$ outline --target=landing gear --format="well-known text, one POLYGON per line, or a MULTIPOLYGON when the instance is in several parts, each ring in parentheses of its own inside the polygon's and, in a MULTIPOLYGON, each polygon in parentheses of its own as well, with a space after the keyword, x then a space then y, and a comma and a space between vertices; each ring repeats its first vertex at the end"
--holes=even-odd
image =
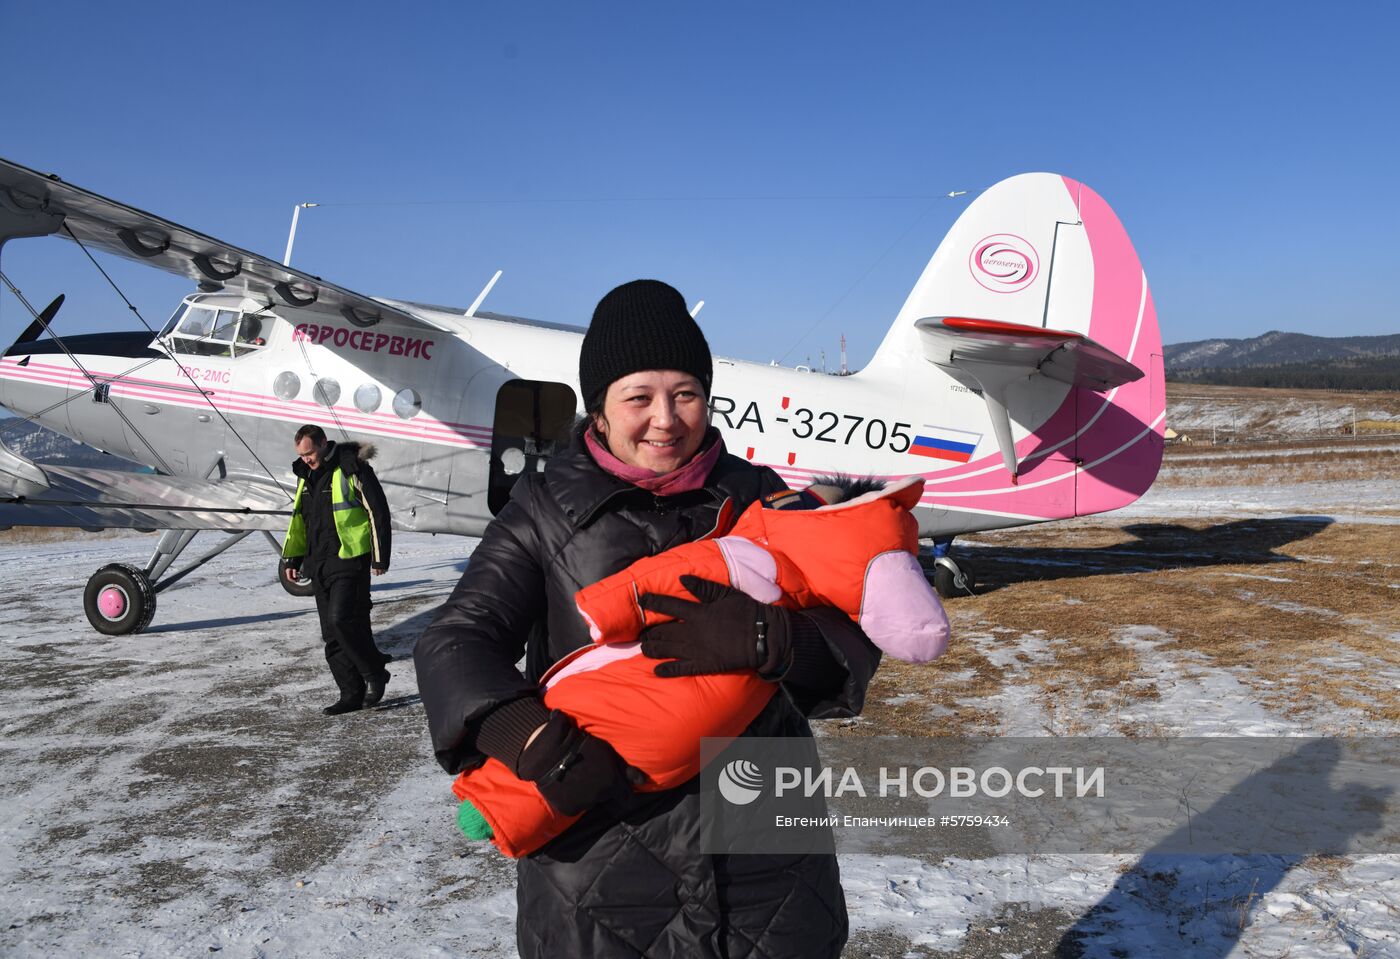
POLYGON ((940 597, 949 598, 965 595, 975 595, 976 578, 973 569, 967 563, 959 564, 946 556, 936 559, 933 574, 933 584, 940 597))
POLYGON ((975 595, 976 579, 973 568, 966 561, 959 563, 949 556, 952 540, 935 540, 933 547, 931 564, 925 555, 925 568, 939 596, 945 599, 967 595, 975 595))
POLYGON ((84 609, 90 624, 101 633, 108 635, 125 635, 143 630, 152 620, 156 607, 155 589, 143 570, 127 564, 109 564, 97 570, 88 581, 84 594, 84 609))
POLYGON ((300 575, 294 584, 286 578, 287 560, 284 558, 279 560, 278 569, 278 581, 286 592, 293 596, 302 598, 314 595, 315 590, 312 580, 304 575, 300 575))
MULTIPOLYGON (((251 534, 252 530, 232 532, 220 543, 179 572, 163 576, 195 536, 196 530, 167 530, 162 534, 150 559, 144 569, 125 564, 110 564, 97 570, 89 580, 84 593, 84 607, 88 620, 95 629, 107 635, 126 635, 140 632, 151 623, 156 607, 156 593, 172 585, 251 534)), ((304 579, 294 586, 284 579, 284 563, 279 563, 278 578, 288 592, 297 596, 312 595, 311 580, 304 579)), ((269 532, 262 532, 280 557, 281 546, 269 532)))

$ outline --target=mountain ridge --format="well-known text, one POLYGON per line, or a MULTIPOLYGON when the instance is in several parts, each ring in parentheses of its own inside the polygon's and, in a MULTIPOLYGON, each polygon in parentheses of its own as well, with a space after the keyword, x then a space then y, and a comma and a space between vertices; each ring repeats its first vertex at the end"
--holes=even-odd
POLYGON ((1167 370, 1218 370, 1326 361, 1356 360, 1400 355, 1400 334, 1367 336, 1329 337, 1281 331, 1270 331, 1253 338, 1216 338, 1165 345, 1164 360, 1167 370))

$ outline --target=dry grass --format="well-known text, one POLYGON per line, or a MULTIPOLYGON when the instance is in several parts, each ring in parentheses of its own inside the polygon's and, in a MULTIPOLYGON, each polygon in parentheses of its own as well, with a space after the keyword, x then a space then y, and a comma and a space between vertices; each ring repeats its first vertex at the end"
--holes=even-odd
POLYGON ((1175 465, 1168 457, 1155 483, 1166 487, 1284 485, 1312 482, 1335 482, 1365 479, 1380 475, 1400 473, 1400 445, 1393 449, 1352 451, 1343 449, 1334 451, 1301 453, 1285 457, 1262 455, 1254 456, 1238 456, 1213 462, 1199 460, 1175 465))
POLYGON ((956 632, 948 655, 924 667, 885 660, 871 687, 864 721, 839 731, 844 735, 975 735, 995 732, 1003 719, 995 698, 1011 683, 1030 688, 1049 719, 1046 733, 1069 736, 1106 726, 1126 735, 1170 733, 1167 727, 1121 718, 1159 695, 1153 679, 1168 656, 1185 679, 1198 670, 1228 669, 1270 713, 1300 720, 1319 733, 1345 734, 1366 725, 1400 726, 1400 696, 1392 679, 1400 672, 1400 597, 1391 585, 1396 579, 1394 527, 1265 520, 1216 523, 1194 521, 1168 524, 1079 523, 984 534, 975 539, 981 548, 966 551, 987 591, 948 602, 956 632), (993 665, 985 651, 1042 632, 1046 653, 1011 669, 993 665), (1160 629, 1164 644, 1148 653, 1118 639, 1129 623, 1160 629))
POLYGON ((1400 429, 1400 391, 1362 391, 1292 390, 1167 383, 1167 424, 1180 434, 1193 438, 1195 448, 1212 438, 1285 440, 1306 435, 1330 437, 1351 433, 1353 418, 1387 424, 1382 432, 1400 429))
POLYGON ((997 712, 975 703, 1001 691, 1006 683, 1005 669, 995 665, 969 643, 954 643, 944 656, 933 664, 917 665, 886 658, 871 683, 861 722, 838 727, 838 734, 859 736, 890 735, 917 737, 937 737, 995 733, 1001 720, 997 712))
POLYGON ((1344 407, 1379 411, 1389 420, 1400 420, 1400 392, 1384 391, 1304 390, 1213 385, 1168 381, 1165 393, 1169 411, 1173 404, 1189 402, 1210 402, 1220 404, 1239 404, 1259 406, 1282 406, 1286 405, 1336 409, 1344 407))

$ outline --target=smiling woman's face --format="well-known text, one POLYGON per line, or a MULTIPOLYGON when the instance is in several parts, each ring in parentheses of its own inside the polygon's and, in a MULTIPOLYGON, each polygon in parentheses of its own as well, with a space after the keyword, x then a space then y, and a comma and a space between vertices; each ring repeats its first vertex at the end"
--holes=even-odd
POLYGON ((631 374, 614 381, 606 390, 602 413, 595 418, 595 427, 615 457, 627 464, 647 469, 659 475, 670 472, 689 462, 702 444, 708 425, 708 408, 702 383, 692 375, 674 370, 651 370, 631 374))

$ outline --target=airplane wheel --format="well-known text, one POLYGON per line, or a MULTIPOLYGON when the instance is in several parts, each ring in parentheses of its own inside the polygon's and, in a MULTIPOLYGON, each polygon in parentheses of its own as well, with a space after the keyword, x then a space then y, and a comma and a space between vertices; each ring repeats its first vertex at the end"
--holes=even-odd
POLYGON ((933 584, 939 596, 945 599, 975 594, 976 579, 972 568, 966 564, 957 564, 956 571, 941 561, 933 570, 933 584), (957 578, 960 573, 963 583, 957 583, 957 578))
POLYGON ((140 632, 151 623, 156 607, 156 595, 148 577, 141 569, 127 564, 109 564, 97 570, 89 579, 84 592, 84 609, 90 624, 101 633, 108 635, 126 635, 140 632))
POLYGON ((300 597, 309 597, 314 595, 314 586, 311 579, 303 576, 294 584, 286 579, 287 559, 279 559, 278 572, 278 581, 289 595, 300 597))

